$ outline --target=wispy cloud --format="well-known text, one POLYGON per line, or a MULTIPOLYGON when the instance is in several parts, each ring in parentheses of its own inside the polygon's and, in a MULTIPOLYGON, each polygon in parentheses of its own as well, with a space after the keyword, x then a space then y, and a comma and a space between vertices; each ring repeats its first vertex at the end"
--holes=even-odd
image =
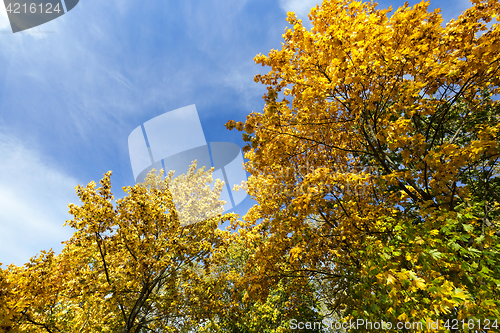
POLYGON ((71 202, 77 201, 74 189, 78 181, 61 172, 35 150, 31 149, 18 140, 4 134, 0 134, 0 195, 0 261, 4 264, 15 264, 20 265, 26 262, 39 251, 53 248, 56 252, 62 248, 61 241, 67 240, 71 235, 71 230, 62 226, 65 220, 70 219, 67 206, 71 202))
POLYGON ((0 4, 0 31, 3 30, 10 30, 10 24, 6 10, 5 6, 2 5, 4 4, 0 4))
POLYGON ((295 12, 297 16, 303 20, 307 20, 308 15, 313 7, 322 2, 318 0, 280 0, 280 5, 283 10, 287 12, 295 12))

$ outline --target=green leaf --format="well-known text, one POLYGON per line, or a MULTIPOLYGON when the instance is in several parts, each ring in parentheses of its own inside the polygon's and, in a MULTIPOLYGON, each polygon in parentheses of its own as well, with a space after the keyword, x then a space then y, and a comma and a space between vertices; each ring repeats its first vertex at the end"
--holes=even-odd
POLYGON ((463 224, 463 227, 466 232, 472 233, 474 229, 474 227, 472 225, 468 224, 463 224))
POLYGON ((437 260, 438 260, 443 257, 443 254, 436 249, 431 249, 433 250, 429 250, 428 253, 431 257, 432 259, 437 260))

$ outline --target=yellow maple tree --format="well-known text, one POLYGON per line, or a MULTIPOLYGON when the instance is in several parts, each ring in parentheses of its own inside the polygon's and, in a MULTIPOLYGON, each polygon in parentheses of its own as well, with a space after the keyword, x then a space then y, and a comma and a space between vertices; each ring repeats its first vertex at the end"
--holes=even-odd
POLYGON ((481 319, 494 320, 500 318, 500 221, 499 142, 500 108, 497 99, 500 80, 500 26, 491 20, 499 20, 500 2, 495 0, 474 0, 471 7, 444 26, 439 10, 428 12, 429 0, 410 7, 407 3, 390 15, 391 9, 379 10, 374 3, 340 0, 327 0, 310 11, 311 31, 306 29, 293 13, 288 14, 289 27, 285 31, 281 50, 273 50, 267 55, 258 54, 254 61, 270 68, 269 73, 255 76, 255 80, 267 86, 264 111, 250 113, 245 122, 228 121, 227 128, 245 131, 247 169, 251 174, 246 187, 257 203, 244 217, 242 236, 258 244, 258 249, 247 263, 247 283, 254 297, 267 297, 268 287, 286 279, 318 286, 323 301, 330 312, 347 320, 355 318, 390 321, 471 320, 476 324, 481 319))
MULTIPOLYGON (((202 322, 216 315, 215 309, 220 308, 219 299, 214 295, 218 280, 205 278, 222 259, 230 236, 229 232, 217 228, 222 221, 234 220, 235 214, 221 215, 219 197, 223 184, 218 180, 213 189, 209 186, 212 181, 211 170, 196 170, 196 161, 184 177, 163 179, 152 170, 145 183, 123 188, 128 195, 115 202, 111 191, 110 172, 106 173, 97 190, 95 182, 77 188, 77 194, 82 202, 81 206, 69 204, 70 212, 74 217, 66 223, 76 230, 71 239, 66 242, 62 253, 57 255, 52 251, 43 252, 21 267, 11 265, 5 272, 12 298, 7 302, 8 306, 16 315, 16 325, 22 332, 133 332, 152 331, 173 332, 198 326, 202 322), (201 218, 203 209, 218 213, 206 219, 181 225, 179 217, 183 209, 196 215, 192 218, 201 218), (172 199, 170 189, 188 191, 190 198, 201 198, 195 206, 187 197, 186 202, 176 205, 172 199)), ((192 221, 191 216, 185 221, 192 221)))

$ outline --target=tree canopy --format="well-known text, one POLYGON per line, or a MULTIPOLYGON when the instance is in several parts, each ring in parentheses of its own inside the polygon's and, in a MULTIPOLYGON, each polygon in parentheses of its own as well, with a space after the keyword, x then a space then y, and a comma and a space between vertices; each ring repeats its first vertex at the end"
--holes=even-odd
MULTIPOLYGON (((427 323, 439 320, 444 331, 496 330, 500 316, 500 102, 500 29, 499 24, 500 0, 471 0, 472 6, 445 26, 438 10, 428 12, 429 2, 382 11, 372 2, 327 0, 310 11, 311 31, 291 12, 281 49, 255 56, 256 63, 270 68, 268 72, 254 78, 267 87, 264 111, 250 113, 245 122, 227 121, 226 128, 244 131, 246 167, 251 176, 242 186, 257 203, 240 219, 233 213, 222 215, 221 181, 213 182, 210 170, 191 168, 183 177, 150 173, 145 183, 123 188, 127 196, 115 201, 111 189, 111 172, 105 173, 98 188, 94 182, 75 188, 81 203, 68 205, 73 218, 65 222, 75 230, 60 254, 45 250, 21 267, 13 265, 0 270, 0 332, 301 332, 338 332, 325 323, 363 320, 381 323, 422 323, 422 330, 434 331, 427 323), (220 228, 228 220, 233 231, 220 228), (454 330, 453 321, 462 325, 454 330), (302 324, 321 323, 320 327, 302 324)), ((343 331, 369 331, 368 327, 351 327, 343 331)))
POLYGON ((500 12, 500 2, 475 0, 472 7, 444 26, 438 10, 428 12, 429 1, 411 7, 407 4, 389 15, 389 10, 378 10, 375 4, 357 1, 329 0, 311 10, 312 29, 308 31, 292 12, 287 18, 292 27, 285 31, 281 50, 272 50, 267 56, 260 54, 254 60, 270 69, 267 74, 255 76, 255 80, 267 86, 264 111, 250 113, 245 123, 229 121, 227 127, 245 131, 247 168, 251 174, 247 186, 249 193, 258 203, 246 215, 241 225, 253 239, 262 240, 256 253, 247 263, 249 289, 266 298, 268 286, 290 279, 296 282, 292 287, 312 283, 319 286, 320 294, 329 311, 345 319, 358 318, 392 321, 425 321, 439 319, 463 319, 500 318, 499 209, 500 106, 497 99, 500 80, 500 28, 498 24, 488 25, 500 12))
POLYGON ((43 252, 22 267, 10 266, 6 273, 13 297, 6 302, 8 310, 14 313, 13 318, 22 332, 170 332, 189 329, 214 316, 220 305, 213 292, 217 287, 218 280, 205 278, 217 264, 228 243, 231 234, 216 227, 224 220, 235 219, 231 213, 223 217, 219 214, 192 224, 181 224, 178 215, 186 212, 178 207, 185 208, 198 216, 199 209, 192 209, 191 198, 203 197, 202 204, 207 209, 216 209, 222 185, 219 180, 211 189, 211 171, 197 170, 194 163, 188 173, 182 177, 161 179, 161 175, 155 175, 153 170, 144 184, 124 188, 127 196, 114 202, 110 182, 111 172, 106 173, 97 190, 95 183, 77 187, 77 193, 82 203, 81 207, 70 203, 70 213, 75 217, 67 222, 75 231, 73 237, 67 241, 61 254, 55 255, 53 251, 43 252), (176 206, 169 191, 183 188, 190 193, 186 201, 176 206))

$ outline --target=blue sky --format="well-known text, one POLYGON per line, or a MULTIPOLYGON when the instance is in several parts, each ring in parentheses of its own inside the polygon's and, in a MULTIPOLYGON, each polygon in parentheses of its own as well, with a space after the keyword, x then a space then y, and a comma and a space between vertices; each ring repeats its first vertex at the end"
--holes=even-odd
MULTIPOLYGON (((24 32, 12 34, 4 7, 0 7, 0 263, 21 265, 43 249, 61 250, 61 241, 69 238, 72 230, 61 226, 69 217, 67 203, 79 203, 74 190, 76 185, 99 180, 106 171, 113 170, 112 184, 117 197, 123 197, 121 188, 134 182, 128 151, 127 139, 132 130, 146 121, 168 111, 192 104, 196 105, 207 141, 233 142, 242 146, 241 133, 227 131, 224 126, 227 120, 243 121, 248 113, 262 110, 265 87, 253 81, 253 76, 267 69, 254 65, 253 58, 258 53, 266 54, 273 48, 279 48, 286 23, 286 11, 295 11, 301 19, 307 20, 307 12, 318 2, 314 0, 202 0, 195 1, 82 0, 71 12, 55 20, 24 32)), ((431 8, 440 7, 446 22, 470 6, 466 0, 451 1, 431 1, 431 8)), ((405 1, 387 0, 379 2, 379 8, 400 7, 405 1)), ((242 214, 253 202, 247 198, 235 211, 242 214)))

